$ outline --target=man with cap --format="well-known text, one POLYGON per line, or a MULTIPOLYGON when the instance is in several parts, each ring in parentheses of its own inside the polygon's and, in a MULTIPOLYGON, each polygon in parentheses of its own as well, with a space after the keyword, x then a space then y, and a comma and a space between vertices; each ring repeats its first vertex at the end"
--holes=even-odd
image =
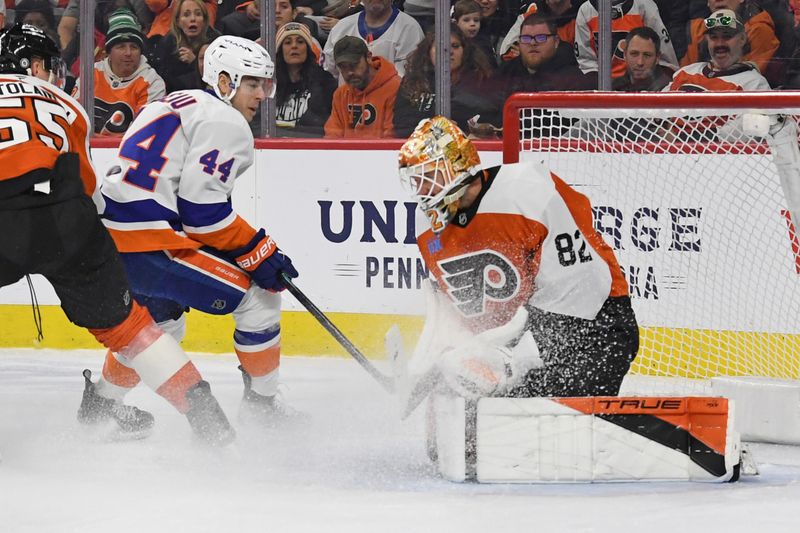
POLYGON ((393 136, 393 111, 401 80, 394 65, 385 58, 372 55, 362 38, 351 36, 344 36, 334 45, 334 61, 345 83, 337 88, 333 96, 332 112, 325 125, 325 136, 333 138, 380 138, 393 136))
POLYGON ((710 91, 747 91, 770 90, 770 85, 760 73, 755 64, 742 61, 744 49, 747 43, 745 27, 734 11, 727 9, 719 9, 704 21, 710 61, 701 61, 683 67, 674 74, 672 82, 663 90, 668 91, 701 92, 710 91))
POLYGON ((364 10, 342 18, 330 31, 324 50, 325 59, 323 65, 335 77, 339 77, 334 60, 334 46, 343 36, 352 36, 359 37, 366 42, 371 53, 393 63, 400 76, 404 76, 406 60, 424 38, 424 34, 419 24, 414 18, 393 5, 392 0, 363 0, 364 10))
MULTIPOLYGON (((106 36, 105 49, 108 57, 94 64, 94 129, 98 135, 123 135, 139 111, 148 103, 163 97, 166 93, 164 81, 148 63, 142 52, 144 44, 144 36, 133 12, 126 8, 119 8, 109 15, 109 28, 106 36)), ((76 98, 80 89, 79 84, 76 88, 76 98)))
MULTIPOLYGON (((746 1, 742 0, 706 0, 709 14, 725 9, 735 12, 738 19, 743 25, 748 41, 742 60, 754 63, 773 88, 784 82, 784 70, 786 58, 791 57, 797 42, 794 32, 793 23, 784 2, 775 0, 746 1)), ((705 37, 706 33, 705 18, 692 18, 687 26, 689 42, 685 55, 681 59, 680 65, 684 66, 709 59, 708 46, 705 37)))

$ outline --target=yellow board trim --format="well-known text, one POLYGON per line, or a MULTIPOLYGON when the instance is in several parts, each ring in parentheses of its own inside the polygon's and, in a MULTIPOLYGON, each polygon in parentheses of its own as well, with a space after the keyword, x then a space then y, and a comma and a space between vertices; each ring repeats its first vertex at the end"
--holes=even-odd
MULTIPOLYGON (((59 349, 96 349, 102 347, 89 332, 70 323, 59 306, 40 306, 45 336, 41 343, 36 341, 36 333, 30 305, 0 305, 0 348, 28 348, 35 347, 59 349)), ((379 315, 347 313, 331 313, 326 315, 362 353, 371 358, 382 358, 384 353, 384 334, 394 324, 398 325, 407 344, 411 346, 421 330, 423 317, 396 315, 379 315)), ((281 350, 283 355, 344 356, 349 355, 330 334, 307 312, 283 312, 281 320, 281 350)), ((230 353, 234 350, 232 338, 234 323, 231 315, 218 316, 192 311, 187 314, 187 335, 181 345, 189 352, 216 353, 230 353)))
MULTIPOLYGON (((706 378, 718 375, 756 375, 779 378, 800 379, 800 335, 649 327, 640 328, 640 351, 630 371, 637 374, 694 378, 706 378)), ((71 324, 58 306, 41 306, 45 337, 41 343, 37 343, 31 307, 27 305, 0 305, 0 348, 27 348, 82 349, 101 348, 94 337, 85 330, 71 324)), ((406 347, 412 347, 422 328, 423 318, 414 316, 343 313, 329 313, 329 317, 362 353, 371 358, 382 358, 384 354, 384 334, 394 324, 399 325, 406 347)), ((308 312, 283 312, 282 317, 282 354, 290 355, 347 357, 347 353, 308 312)), ((189 352, 214 353, 232 353, 232 316, 215 316, 194 311, 187 314, 187 335, 182 345, 189 352)))

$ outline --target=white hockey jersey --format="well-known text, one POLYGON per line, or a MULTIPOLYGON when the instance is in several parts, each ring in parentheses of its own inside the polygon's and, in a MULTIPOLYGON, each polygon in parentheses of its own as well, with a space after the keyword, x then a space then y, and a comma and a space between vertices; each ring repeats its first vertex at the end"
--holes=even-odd
POLYGON ((176 91, 162 99, 147 105, 137 117, 122 139, 119 150, 120 167, 111 170, 104 179, 101 191, 105 204, 102 210, 105 223, 121 252, 137 252, 171 249, 198 248, 205 245, 221 250, 231 250, 245 246, 254 236, 257 231, 232 210, 231 196, 236 178, 252 165, 254 157, 254 142, 250 128, 242 114, 209 92, 199 90, 176 91))
POLYGON ((760 73, 755 65, 751 63, 738 63, 723 71, 715 71, 708 62, 698 62, 683 67, 674 74, 672 82, 663 89, 663 91, 701 92, 736 91, 763 91, 771 89, 767 80, 760 73))
POLYGON ((400 76, 404 76, 404 66, 407 58, 424 38, 424 34, 418 22, 413 17, 393 7, 393 13, 387 22, 380 28, 368 28, 365 21, 365 12, 361 12, 341 19, 331 31, 324 48, 324 67, 337 79, 339 75, 333 56, 334 45, 342 36, 355 36, 365 40, 371 53, 383 57, 394 64, 400 76))
POLYGON ((505 324, 522 304, 527 303, 544 311, 593 320, 609 296, 628 296, 628 287, 613 251, 594 230, 590 201, 540 165, 528 163, 489 168, 491 182, 473 206, 458 213, 439 235, 432 232, 424 214, 418 209, 417 226, 417 244, 431 273, 472 332, 478 332, 505 324))
MULTIPOLYGON (((678 70, 678 61, 669 34, 661 18, 657 7, 653 0, 628 0, 612 7, 612 79, 624 75, 627 70, 620 42, 625 39, 628 32, 636 27, 647 26, 654 30, 661 38, 661 58, 659 63, 673 70, 678 70)), ((597 55, 599 24, 599 14, 593 3, 587 0, 579 9, 576 18, 575 50, 579 67, 584 73, 599 70, 597 55)))

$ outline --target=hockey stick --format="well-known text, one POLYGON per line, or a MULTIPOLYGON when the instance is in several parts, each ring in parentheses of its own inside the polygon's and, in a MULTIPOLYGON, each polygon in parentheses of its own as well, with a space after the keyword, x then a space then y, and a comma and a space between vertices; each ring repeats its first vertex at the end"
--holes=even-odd
POLYGON ((393 379, 385 375, 378 370, 327 317, 291 280, 285 273, 281 273, 281 282, 287 289, 308 311, 371 376, 389 393, 393 393, 395 389, 395 383, 393 379))

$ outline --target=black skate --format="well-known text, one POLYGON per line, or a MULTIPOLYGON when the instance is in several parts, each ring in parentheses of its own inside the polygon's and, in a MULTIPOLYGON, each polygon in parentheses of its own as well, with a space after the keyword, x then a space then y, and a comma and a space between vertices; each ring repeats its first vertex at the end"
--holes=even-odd
POLYGON ((261 427, 275 427, 281 425, 288 425, 306 421, 309 416, 284 403, 278 394, 271 396, 261 395, 252 390, 252 378, 240 364, 239 369, 241 371, 244 385, 244 392, 240 412, 240 418, 246 422, 256 424, 261 427))
POLYGON ((236 434, 229 422, 227 417, 216 399, 211 392, 209 383, 202 380, 187 391, 186 398, 190 408, 186 413, 186 417, 195 434, 208 445, 221 447, 231 443, 235 438, 236 434))
POLYGON ((82 374, 85 379, 85 388, 77 416, 79 422, 85 425, 98 425, 113 420, 117 425, 121 433, 129 437, 142 438, 149 435, 154 425, 154 416, 148 412, 99 395, 95 390, 96 386, 91 380, 92 373, 89 369, 85 369, 82 374))

